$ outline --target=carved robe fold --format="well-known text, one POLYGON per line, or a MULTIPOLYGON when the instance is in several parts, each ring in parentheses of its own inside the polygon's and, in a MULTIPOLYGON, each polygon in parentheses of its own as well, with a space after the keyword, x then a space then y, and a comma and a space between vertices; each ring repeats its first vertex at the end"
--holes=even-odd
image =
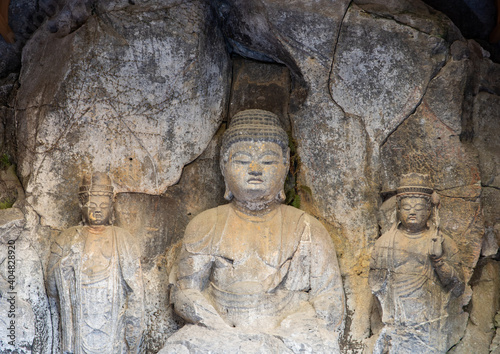
POLYGON ((450 316, 456 315, 458 308, 457 303, 452 301, 463 293, 464 285, 458 250, 453 240, 446 235, 443 235, 443 255, 434 265, 429 256, 430 241, 436 234, 435 227, 415 235, 408 234, 394 225, 391 229, 380 237, 375 244, 370 265, 369 281, 372 291, 381 305, 384 327, 375 346, 376 353, 389 349, 389 353, 444 353, 447 349, 448 341, 447 324, 450 316))
MULTIPOLYGON (((344 295, 334 247, 329 234, 319 222, 302 211, 288 206, 282 205, 263 217, 251 217, 240 212, 229 204, 203 212, 188 225, 176 272, 176 280, 172 294, 172 300, 178 313, 192 323, 196 323, 209 327, 222 319, 227 328, 234 328, 239 333, 267 333, 280 338, 282 342, 292 351, 304 340, 303 347, 313 348, 315 344, 305 343, 316 335, 318 347, 314 351, 322 353, 321 343, 331 339, 333 350, 338 351, 335 334, 341 330, 344 314, 344 295)), ((174 335, 170 343, 186 343, 181 337, 192 336, 188 325, 182 329, 182 335, 174 335)), ((220 335, 223 327, 218 327, 214 336, 220 335)), ((196 338, 189 346, 196 346, 196 338)), ((237 342, 238 334, 231 336, 237 342)), ((218 348, 218 352, 224 352, 224 348, 218 348)))

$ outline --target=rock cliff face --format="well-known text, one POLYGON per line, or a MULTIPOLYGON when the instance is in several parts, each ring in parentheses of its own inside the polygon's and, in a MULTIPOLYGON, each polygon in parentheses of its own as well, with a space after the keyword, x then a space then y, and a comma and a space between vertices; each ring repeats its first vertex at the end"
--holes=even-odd
MULTIPOLYGON (((411 172, 429 173, 441 200, 441 227, 458 245, 468 286, 461 300, 471 318, 456 325, 454 353, 467 353, 479 337, 485 353, 496 342, 494 317, 499 308, 497 253, 500 235, 500 68, 476 42, 465 40, 448 18, 419 1, 339 0, 333 1, 237 0, 186 1, 168 0, 92 0, 38 1, 43 7, 26 9, 26 16, 38 13, 41 24, 24 46, 20 76, 6 76, 0 84, 1 148, 11 156, 26 196, 16 204, 16 215, 0 210, 2 234, 16 231, 17 257, 25 263, 17 267, 19 311, 16 346, 10 346, 0 330, 0 350, 45 352, 57 342, 57 328, 51 324, 43 283, 52 238, 64 229, 79 223, 78 186, 84 173, 103 171, 110 173, 116 191, 115 224, 128 230, 140 240, 146 295, 146 333, 142 351, 156 354, 180 324, 172 313, 169 302, 168 274, 187 223, 202 211, 222 203, 223 185, 218 160, 221 133, 233 114, 244 108, 265 108, 278 114, 293 138, 294 163, 292 188, 301 199, 300 207, 317 217, 331 234, 337 251, 347 300, 348 316, 341 345, 343 353, 368 353, 381 322, 367 281, 372 244, 394 222, 394 191, 400 175, 411 172)), ((3 261, 0 273, 6 278, 7 262, 3 261)), ((8 307, 1 296, 0 309, 8 307)))

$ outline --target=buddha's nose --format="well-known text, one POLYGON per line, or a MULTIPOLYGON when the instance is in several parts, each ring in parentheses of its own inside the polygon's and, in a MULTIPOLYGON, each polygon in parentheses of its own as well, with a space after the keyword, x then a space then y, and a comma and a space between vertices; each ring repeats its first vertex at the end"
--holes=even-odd
POLYGON ((259 163, 252 162, 249 167, 249 174, 254 176, 261 175, 262 175, 262 168, 259 163))

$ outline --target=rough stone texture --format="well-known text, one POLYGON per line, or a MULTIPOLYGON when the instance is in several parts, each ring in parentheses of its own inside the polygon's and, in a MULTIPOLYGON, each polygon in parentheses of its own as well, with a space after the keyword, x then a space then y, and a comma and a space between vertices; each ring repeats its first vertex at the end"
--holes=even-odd
POLYGON ((400 174, 408 172, 410 166, 415 170, 438 175, 436 187, 442 196, 443 225, 457 238, 461 253, 465 258, 467 278, 478 259, 482 238, 482 221, 479 209, 480 180, 475 149, 461 142, 458 136, 471 136, 471 99, 477 90, 477 82, 471 79, 477 69, 472 62, 484 55, 480 48, 463 41, 461 35, 448 19, 419 2, 374 1, 358 1, 347 10, 347 2, 338 2, 325 8, 321 3, 248 2, 242 5, 239 1, 217 2, 224 33, 231 39, 233 50, 250 56, 271 58, 288 66, 292 72, 293 80, 290 116, 301 159, 300 183, 312 190, 312 196, 304 194, 302 207, 318 217, 325 223, 335 241, 345 282, 349 317, 346 325, 345 350, 361 351, 361 341, 368 336, 371 295, 366 282, 370 246, 379 234, 376 215, 380 199, 377 191, 390 192, 400 174), (419 126, 422 121, 421 136, 411 130, 419 126), (449 216, 456 206, 458 210, 457 216, 449 216), (399 154, 406 149, 411 155, 399 154), (462 44, 450 46, 455 40, 462 44), (407 145, 412 142, 413 153, 407 145), (406 119, 412 127, 405 127, 406 119))
MULTIPOLYGON (((185 226, 197 213, 219 204, 222 191, 215 143, 204 157, 186 166, 180 182, 173 186, 183 166, 201 153, 225 116, 230 74, 226 49, 249 58, 286 65, 291 73, 291 99, 275 104, 279 112, 288 112, 301 159, 298 186, 303 186, 302 207, 320 219, 334 239, 346 291, 348 315, 342 349, 347 353, 362 352, 365 339, 377 328, 369 328, 372 296, 367 284, 370 248, 394 215, 391 194, 399 175, 410 168, 433 174, 442 201, 441 221, 461 249, 469 277, 482 247, 483 256, 494 256, 499 243, 498 186, 498 98, 500 94, 500 68, 484 58, 488 55, 478 44, 463 39, 450 20, 418 1, 402 0, 311 1, 259 0, 216 0, 208 2, 219 18, 217 24, 202 1, 99 1, 93 9, 88 1, 38 0, 40 15, 52 17, 35 34, 25 50, 15 117, 3 94, 0 112, 5 130, 1 150, 16 158, 29 202, 24 211, 30 230, 21 236, 33 251, 32 259, 45 265, 50 240, 59 230, 80 221, 75 193, 82 173, 96 167, 113 170, 117 189, 117 222, 137 230, 145 257, 148 323, 145 347, 154 354, 176 327, 168 308, 166 276, 185 226), (482 241, 482 218, 487 231, 482 241), (226 48, 217 28, 226 36, 226 48), (10 134, 17 125, 17 140, 10 134), (173 200, 186 200, 186 206, 173 200)), ((14 80, 1 85, 1 90, 12 92, 14 80)), ((263 88, 262 81, 247 84, 263 88)), ((246 84, 234 88, 244 92, 246 84)), ((35 317, 43 320, 43 309, 35 317)), ((31 6, 36 2, 16 1, 31 6)))
POLYGON ((23 229, 26 223, 23 212, 17 208, 0 210, 0 295, 0 314, 0 352, 6 352, 16 350, 20 353, 43 353, 50 352, 50 339, 51 333, 50 318, 45 290, 41 260, 34 249, 27 240, 26 233, 23 229), (11 320, 14 320, 15 338, 9 337, 10 333, 11 320))
POLYGON ((443 65, 447 49, 444 39, 428 35, 390 19, 378 18, 353 6, 346 16, 337 47, 330 85, 333 100, 341 107, 346 114, 363 117, 366 124, 365 128, 371 140, 380 144, 415 108, 421 99, 431 78, 443 65))
POLYGON ((500 306, 500 300, 498 296, 500 289, 500 280, 498 275, 500 271, 500 266, 499 262, 491 259, 483 259, 478 264, 470 283, 473 293, 469 307, 470 313, 469 322, 464 337, 460 343, 449 352, 457 354, 474 353, 480 354, 485 353, 489 353, 490 344, 495 333, 494 318, 500 306))
MULTIPOLYGON (((434 74, 444 63, 447 50, 443 41, 409 26, 402 26, 400 21, 368 13, 355 6, 351 6, 343 20, 332 62, 330 81, 326 83, 331 91, 332 96, 322 96, 312 89, 303 110, 293 115, 304 175, 303 183, 312 188, 316 213, 331 225, 340 258, 341 268, 346 277, 345 284, 348 308, 351 312, 352 322, 346 324, 346 350, 360 351, 364 347, 359 343, 369 335, 369 316, 372 298, 367 282, 370 248, 379 233, 376 217, 379 200, 378 192, 379 146, 398 125, 400 121, 408 116, 420 102, 429 82, 434 74), (388 70, 392 67, 404 65, 416 59, 405 56, 412 52, 417 58, 424 57, 429 66, 415 65, 409 69, 414 74, 396 79, 383 77, 378 70, 388 70), (385 106, 382 112, 359 108, 361 104, 385 106), (396 107, 392 103, 401 94, 410 96, 396 107), (427 44, 425 52, 414 42, 412 36, 427 44), (411 85, 413 92, 397 91, 405 85, 411 85), (355 52, 361 59, 348 60, 355 52), (368 70, 375 62, 379 63, 376 70, 368 70), (364 26, 372 29, 365 32, 364 26), (390 44, 399 41, 396 47, 390 44), (406 110, 400 116, 400 109, 406 110), (350 102, 350 97, 358 99, 350 102)), ((408 5, 403 9, 392 9, 393 13, 406 12, 406 22, 418 22, 420 9, 417 5, 408 5)), ((318 72, 314 82, 322 82, 318 72)))
MULTIPOLYGON (((461 255, 452 239, 441 230, 437 229, 439 222, 438 212, 435 207, 437 203, 437 198, 432 198, 432 186, 427 176, 414 173, 402 175, 397 189, 398 207, 398 220, 376 242, 372 252, 370 265, 369 284, 380 305, 380 317, 384 326, 379 333, 373 331, 378 338, 375 344, 374 353, 398 353, 402 352, 423 353, 445 353, 458 339, 454 334, 463 333, 468 315, 463 313, 461 297, 465 288, 461 255), (421 186, 428 189, 427 195, 433 202, 423 209, 426 202, 422 195, 405 198, 405 194, 411 191, 416 186, 421 186)), ((372 328, 378 328, 372 322, 372 328)))
POLYGON ((128 6, 110 1, 102 3, 102 7, 81 26, 63 38, 60 33, 50 33, 46 25, 38 31, 26 47, 16 111, 20 157, 19 169, 21 178, 31 196, 30 203, 41 217, 43 224, 58 227, 65 227, 74 223, 63 210, 72 209, 71 194, 83 172, 108 170, 119 192, 138 192, 160 194, 179 180, 182 167, 200 154, 213 136, 221 120, 227 89, 227 57, 224 52, 223 42, 207 5, 200 1, 181 3, 170 2, 128 6), (56 58, 50 56, 54 52, 60 53, 56 58), (45 208, 56 204, 58 208, 45 208))
POLYGON ((499 96, 485 92, 480 92, 476 97, 474 107, 475 125, 474 130, 476 138, 474 144, 478 150, 479 154, 479 166, 483 185, 489 187, 500 188, 500 140, 498 137, 500 133, 500 123, 498 120, 498 113, 500 110, 500 100, 499 96))
MULTIPOLYGON (((100 2, 99 10, 83 19, 72 18, 70 33, 64 33, 65 16, 85 10, 72 8, 79 2, 68 1, 54 17, 38 30, 26 48, 16 109, 19 172, 28 196, 26 215, 29 232, 26 237, 40 255, 43 265, 47 262, 50 241, 64 228, 80 222, 77 193, 82 174, 94 170, 110 170, 118 194, 116 200, 116 224, 137 232, 143 256, 146 295, 147 327, 143 347, 146 352, 156 353, 177 325, 173 322, 169 307, 167 282, 169 265, 164 252, 181 238, 188 220, 201 211, 219 204, 223 193, 218 163, 218 135, 214 135, 224 115, 226 97, 228 92, 228 56, 209 7, 202 1, 138 3, 134 6, 126 2, 100 2), (182 168, 205 150, 204 156, 185 168, 181 178, 182 168)), ((49 315, 46 311, 36 314, 39 321, 49 315)), ((40 328, 46 332, 52 330, 47 321, 40 328)), ((43 282, 41 271, 34 276, 36 282, 43 282)), ((50 340, 43 340, 44 345, 50 346, 50 340)))
POLYGON ((220 130, 214 137, 203 154, 192 163, 184 167, 182 176, 177 184, 168 189, 166 193, 160 196, 156 196, 134 193, 122 193, 116 196, 116 225, 135 232, 141 244, 143 256, 141 260, 143 268, 145 295, 146 330, 144 338, 143 349, 148 353, 155 353, 163 347, 165 340, 179 327, 173 317, 169 299, 169 286, 168 277, 178 249, 178 243, 183 237, 185 228, 189 221, 204 210, 220 205, 223 201, 224 185, 219 169, 218 158, 221 135, 220 130))
MULTIPOLYGON (((187 226, 180 255, 172 276, 174 282, 171 297, 176 313, 189 323, 167 341, 166 347, 182 343, 189 350, 203 342, 207 352, 222 352, 226 350, 217 343, 225 334, 235 336, 234 341, 239 343, 239 333, 250 334, 256 332, 274 336, 281 345, 273 350, 279 352, 339 352, 338 337, 343 328, 345 309, 344 294, 335 249, 329 234, 319 222, 301 210, 283 204, 284 184, 288 169, 288 137, 274 113, 256 109, 240 111, 235 115, 223 136, 221 151, 221 165, 226 187, 225 197, 232 203, 210 209, 197 216, 187 226), (200 334, 197 325, 212 330, 212 334, 200 334)), ((241 347, 249 340, 242 338, 241 347)))
POLYGON ((187 336, 182 330, 171 337, 171 340, 175 340, 177 344, 170 344, 157 353, 164 354, 172 353, 179 354, 200 353, 207 352, 208 347, 213 348, 209 353, 243 353, 293 353, 285 347, 282 341, 271 335, 260 333, 248 333, 236 331, 229 333, 222 333, 215 337, 209 329, 199 326, 190 326, 192 331, 187 336), (204 337, 204 341, 199 339, 204 337))
POLYGON ((17 204, 18 205, 23 201, 25 197, 24 192, 22 186, 19 181, 15 172, 15 165, 10 165, 6 170, 0 170, 0 203, 6 204, 10 207, 17 204))
POLYGON ((107 173, 94 173, 84 176, 79 192, 83 225, 74 226, 62 231, 52 243, 49 262, 47 266, 46 283, 47 294, 50 302, 54 334, 53 353, 59 349, 63 352, 85 352, 120 353, 124 352, 139 353, 145 328, 144 291, 140 251, 138 239, 128 231, 113 224, 113 187, 107 173))
POLYGON ((497 253, 500 242, 500 209, 498 206, 498 201, 500 197, 500 122, 498 113, 500 110, 500 96, 485 92, 480 92, 476 97, 474 105, 474 130, 475 136, 474 141, 474 145, 477 149, 479 154, 479 165, 483 187, 483 192, 481 200, 485 221, 485 235, 482 253, 485 256, 491 256, 497 253))
POLYGON ((14 160, 17 154, 15 132, 15 124, 13 104, 15 93, 16 82, 18 78, 18 74, 12 73, 3 79, 0 79, 0 150, 2 154, 8 156, 14 160))
POLYGON ((286 66, 274 64, 264 63, 244 59, 236 56, 233 60, 233 72, 231 94, 231 98, 229 108, 229 118, 233 117, 237 112, 247 109, 261 109, 270 111, 274 113, 279 117, 283 127, 288 133, 291 129, 288 117, 288 111, 290 84, 290 72, 286 66))
POLYGON ((19 71, 21 60, 21 51, 26 41, 25 38, 29 36, 26 30, 26 24, 28 17, 35 12, 37 1, 27 0, 22 0, 18 1, 12 1, 9 5, 8 18, 9 16, 9 25, 14 33, 15 37, 15 43, 9 43, 4 40, 3 37, 0 37, 0 78, 4 78, 11 73, 19 71))
MULTIPOLYGON (((414 114, 404 121, 401 125, 387 140, 381 149, 381 158, 383 162, 383 181, 382 190, 393 190, 398 180, 398 174, 412 172, 429 173, 434 182, 435 188, 441 197, 440 216, 442 230, 450 235, 457 244, 461 253, 467 282, 471 275, 480 253, 483 233, 483 221, 479 203, 480 190, 480 176, 476 153, 472 146, 460 142, 458 129, 453 131, 452 127, 460 127, 461 115, 455 115, 452 120, 448 118, 447 122, 442 122, 434 110, 437 102, 440 106, 444 101, 433 102, 434 98, 428 101, 427 97, 435 97, 438 85, 430 85, 428 93, 414 114)), ((443 69, 442 75, 446 75, 447 71, 443 69)), ((439 76, 434 80, 440 80, 439 76)))

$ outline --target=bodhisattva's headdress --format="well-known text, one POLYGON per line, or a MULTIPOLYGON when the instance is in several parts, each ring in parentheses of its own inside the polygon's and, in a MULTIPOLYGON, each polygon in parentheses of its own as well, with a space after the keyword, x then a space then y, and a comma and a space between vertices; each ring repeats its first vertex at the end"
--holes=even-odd
POLYGON ((431 185, 429 176, 417 173, 410 173, 401 176, 399 188, 398 186, 397 190, 397 195, 398 199, 411 196, 418 197, 423 197, 427 199, 430 199, 433 193, 433 189, 431 185))
POLYGON ((434 208, 434 213, 435 223, 438 227, 440 222, 439 220, 438 207, 440 200, 439 195, 433 190, 429 176, 427 175, 416 173, 410 173, 401 176, 400 185, 397 189, 397 194, 398 206, 401 199, 408 197, 419 197, 424 198, 431 203, 434 208))
POLYGON ((110 179, 108 175, 100 172, 96 172, 91 176, 84 176, 82 182, 81 186, 79 188, 79 198, 81 203, 84 205, 90 195, 96 195, 113 197, 113 187, 110 179))
POLYGON ((268 111, 257 109, 250 109, 239 112, 233 116, 229 128, 225 131, 222 139, 221 156, 221 160, 227 160, 227 153, 231 145, 238 142, 248 141, 257 142, 273 142, 279 145, 283 151, 283 156, 288 157, 288 135, 281 126, 279 119, 274 113, 268 111))

